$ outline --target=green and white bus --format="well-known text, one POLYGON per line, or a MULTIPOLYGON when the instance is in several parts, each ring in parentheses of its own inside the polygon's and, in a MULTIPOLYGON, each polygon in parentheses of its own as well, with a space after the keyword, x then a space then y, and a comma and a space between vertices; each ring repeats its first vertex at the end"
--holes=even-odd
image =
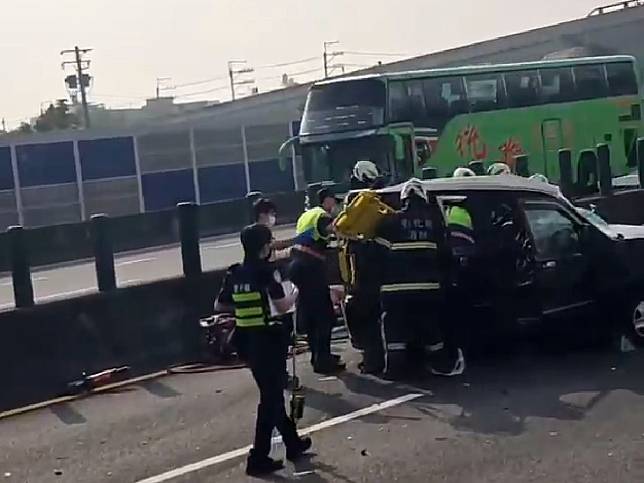
POLYGON ((342 184, 348 181, 354 162, 363 159, 372 160, 395 180, 421 175, 423 167, 434 166, 440 176, 449 176, 454 169, 475 160, 483 161, 486 166, 494 162, 503 162, 513 166, 517 155, 528 155, 530 172, 544 174, 552 181, 559 181, 558 151, 563 148, 571 149, 574 161, 582 150, 595 148, 598 143, 608 143, 611 151, 611 168, 614 176, 629 174, 636 168, 636 139, 644 134, 642 119, 642 100, 636 60, 629 56, 612 56, 494 65, 486 65, 347 77, 315 83, 308 95, 298 136, 306 181, 312 183, 327 180, 342 184))

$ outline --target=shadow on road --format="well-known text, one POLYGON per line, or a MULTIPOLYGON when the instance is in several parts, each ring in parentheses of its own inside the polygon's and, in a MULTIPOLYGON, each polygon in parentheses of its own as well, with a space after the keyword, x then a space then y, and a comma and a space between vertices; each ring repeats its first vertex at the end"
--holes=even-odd
MULTIPOLYGON (((356 394, 367 394, 380 399, 387 399, 416 390, 429 391, 432 395, 411 403, 423 414, 448 423, 458 430, 487 434, 518 435, 525 431, 526 418, 537 417, 571 421, 584 419, 593 408, 615 390, 627 390, 639 395, 644 394, 644 381, 641 376, 641 370, 644 366, 644 352, 620 353, 607 350, 594 350, 563 353, 526 352, 521 355, 497 355, 474 361, 463 376, 452 378, 440 378, 429 376, 423 382, 393 383, 348 372, 341 375, 340 379, 350 391, 356 394)), ((324 404, 343 412, 356 410, 345 401, 334 399, 334 395, 312 391, 311 402, 313 406, 324 404)), ((362 422, 381 424, 393 418, 384 414, 374 414, 361 419, 362 422)))

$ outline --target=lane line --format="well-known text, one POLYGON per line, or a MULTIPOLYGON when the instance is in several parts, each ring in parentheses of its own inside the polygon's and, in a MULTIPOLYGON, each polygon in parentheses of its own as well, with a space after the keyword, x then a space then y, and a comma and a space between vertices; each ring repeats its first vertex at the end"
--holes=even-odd
MULTIPOLYGON (((32 281, 34 282, 47 281, 49 277, 40 276, 36 276, 38 277, 33 277, 32 281)), ((13 284, 12 278, 8 280, 2 281, 0 284, 0 286, 12 286, 13 284)))
POLYGON ((220 245, 213 245, 205 246, 204 245, 203 250, 207 250, 218 249, 236 247, 242 245, 238 242, 234 242, 236 243, 231 243, 220 245))
POLYGON ((115 264, 116 267, 125 266, 135 264, 148 262, 152 261, 157 260, 157 257, 147 257, 149 258, 144 258, 132 260, 129 260, 117 262, 115 264))
MULTIPOLYGON (((300 431, 300 435, 306 435, 377 412, 412 401, 425 395, 418 393, 411 393, 394 399, 375 404, 365 408, 340 416, 327 420, 304 429, 300 431)), ((236 458, 246 455, 252 446, 250 445, 232 451, 181 467, 171 470, 167 472, 138 481, 137 483, 162 483, 221 463, 236 458)), ((280 442, 281 438, 273 438, 273 442, 280 442)))
POLYGON ((129 285, 141 282, 143 280, 138 278, 136 279, 130 279, 120 282, 121 285, 129 285))
POLYGON ((78 295, 90 293, 98 290, 99 289, 95 286, 91 287, 88 287, 71 291, 55 293, 46 296, 36 297, 36 302, 45 301, 74 295, 78 295))

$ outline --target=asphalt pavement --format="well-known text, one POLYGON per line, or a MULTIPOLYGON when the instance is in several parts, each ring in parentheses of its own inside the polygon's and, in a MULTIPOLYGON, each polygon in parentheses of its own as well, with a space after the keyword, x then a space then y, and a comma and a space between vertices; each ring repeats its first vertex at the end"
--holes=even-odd
MULTIPOLYGON (((357 373, 357 353, 340 345, 350 369, 338 378, 314 376, 304 363, 302 369, 307 398, 305 416, 299 427, 315 440, 311 457, 274 475, 269 481, 336 482, 485 482, 508 483, 533 482, 644 482, 644 352, 624 354, 609 351, 575 352, 564 355, 525 351, 519 355, 473 360, 466 375, 449 379, 430 378, 420 383, 391 383, 357 373)), ((170 375, 107 393, 0 420, 0 478, 8 482, 136 482, 140 483, 250 481, 244 474, 244 456, 252 439, 257 393, 247 369, 170 375)), ((284 454, 281 443, 274 443, 274 455, 284 454)))
MULTIPOLYGON (((97 291, 94 262, 85 260, 77 263, 68 263, 33 270, 32 277, 36 302, 44 302, 56 299, 73 297, 97 291)), ((118 286, 126 286, 182 275, 181 255, 179 245, 120 254, 115 257, 115 267, 118 286)), ((240 260, 242 252, 237 234, 202 240, 201 245, 202 266, 205 271, 226 267, 240 260)), ((0 277, 0 310, 13 308, 14 302, 12 280, 10 276, 0 277)), ((274 228, 276 240, 294 236, 293 226, 274 228)))

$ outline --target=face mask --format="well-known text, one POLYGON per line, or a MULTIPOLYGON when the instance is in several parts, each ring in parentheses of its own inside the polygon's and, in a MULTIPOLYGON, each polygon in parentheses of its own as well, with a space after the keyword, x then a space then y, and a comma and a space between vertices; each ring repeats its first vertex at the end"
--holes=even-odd
POLYGON ((268 226, 271 227, 275 226, 276 222, 276 217, 273 215, 269 215, 268 220, 268 226))

